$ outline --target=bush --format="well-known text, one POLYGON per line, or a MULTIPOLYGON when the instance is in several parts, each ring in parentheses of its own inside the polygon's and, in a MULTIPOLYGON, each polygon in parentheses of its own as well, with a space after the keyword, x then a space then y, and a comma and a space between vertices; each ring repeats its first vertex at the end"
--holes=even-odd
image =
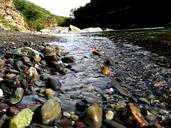
POLYGON ((53 26, 61 25, 65 20, 66 19, 65 17, 57 16, 52 14, 48 11, 43 8, 40 7, 28 1, 24 0, 14 0, 14 3, 16 7, 24 16, 24 18, 28 25, 31 30, 35 30, 39 31, 44 28, 49 27, 49 25, 53 24, 53 26))

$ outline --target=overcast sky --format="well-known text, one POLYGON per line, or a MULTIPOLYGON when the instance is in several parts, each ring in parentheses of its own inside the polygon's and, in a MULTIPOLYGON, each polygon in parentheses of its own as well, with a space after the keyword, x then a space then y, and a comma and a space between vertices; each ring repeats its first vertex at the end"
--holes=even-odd
POLYGON ((28 0, 48 10, 54 14, 62 16, 69 16, 71 8, 72 9, 77 8, 81 6, 85 5, 85 4, 90 2, 90 0, 28 0))

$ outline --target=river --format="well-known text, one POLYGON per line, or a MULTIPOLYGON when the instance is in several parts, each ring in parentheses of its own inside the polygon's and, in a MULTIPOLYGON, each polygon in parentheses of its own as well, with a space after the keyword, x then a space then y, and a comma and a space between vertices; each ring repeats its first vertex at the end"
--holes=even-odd
MULTIPOLYGON (((62 89, 65 93, 59 97, 64 100, 63 101, 64 110, 73 111, 75 103, 80 99, 85 98, 90 104, 95 102, 100 103, 116 102, 121 101, 125 103, 132 102, 145 106, 149 109, 153 109, 157 111, 161 109, 169 109, 169 94, 169 90, 171 83, 171 70, 168 68, 160 65, 165 64, 165 57, 149 51, 144 50, 144 48, 137 46, 130 42, 122 42, 121 40, 113 41, 108 38, 104 36, 87 34, 89 35, 73 34, 61 36, 59 41, 51 43, 57 45, 69 54, 65 56, 73 56, 75 60, 75 63, 69 73, 64 76, 59 76, 62 83, 62 89), (101 67, 105 65, 105 60, 111 59, 113 63, 110 67, 110 74, 106 76, 101 73, 101 67), (99 49, 104 52, 104 56, 93 55, 93 48, 99 49), (114 94, 111 96, 108 94, 110 93, 114 94), (69 103, 69 107, 65 108, 69 103)), ((166 112, 164 115, 167 116, 166 112)))

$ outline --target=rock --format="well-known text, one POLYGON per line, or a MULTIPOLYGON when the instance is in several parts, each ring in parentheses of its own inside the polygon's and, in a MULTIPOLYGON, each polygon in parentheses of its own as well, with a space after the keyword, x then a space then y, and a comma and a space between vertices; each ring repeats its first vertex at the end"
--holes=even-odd
POLYGON ((49 88, 46 88, 45 93, 45 94, 47 97, 51 97, 55 96, 56 92, 55 94, 55 91, 49 88))
POLYGON ((10 102, 11 104, 15 104, 19 103, 22 99, 24 95, 24 89, 20 87, 18 87, 14 92, 10 98, 10 102))
POLYGON ((71 114, 67 112, 63 112, 63 116, 67 117, 68 118, 72 117, 71 116, 71 114))
POLYGON ((107 120, 112 120, 114 116, 114 114, 110 109, 106 114, 105 116, 107 120))
POLYGON ((125 96, 130 96, 131 94, 121 80, 118 78, 111 77, 112 83, 115 88, 119 91, 119 93, 125 96))
POLYGON ((102 125, 102 109, 99 105, 95 103, 96 104, 91 105, 87 110, 85 114, 85 118, 84 119, 85 123, 91 127, 98 128, 100 128, 102 125))
POLYGON ((92 52, 93 52, 94 55, 103 56, 104 56, 104 52, 97 48, 94 48, 92 52))
POLYGON ((11 119, 9 124, 9 128, 24 128, 28 126, 29 126, 32 120, 33 115, 34 113, 28 108, 26 108, 21 111, 15 116, 11 119))
POLYGON ((102 66, 101 69, 102 74, 105 75, 109 75, 110 74, 110 70, 109 67, 105 66, 102 66))
POLYGON ((35 62, 40 62, 41 60, 40 53, 37 51, 29 47, 20 47, 22 48, 15 49, 14 52, 15 53, 22 55, 28 56, 34 58, 35 62))
POLYGON ((0 87, 0 97, 4 96, 3 95, 3 91, 0 87))
POLYGON ((4 67, 5 65, 5 61, 0 58, 0 69, 4 67))
POLYGON ((10 114, 15 115, 19 112, 19 109, 17 107, 13 106, 12 105, 9 109, 10 114))
POLYGON ((105 60, 104 64, 107 66, 112 66, 113 65, 113 61, 110 59, 106 59, 108 60, 105 60))
POLYGON ((57 56, 56 51, 56 49, 55 48, 51 46, 47 46, 46 48, 45 46, 44 53, 46 58, 50 61, 55 61, 59 60, 59 56, 57 56))
POLYGON ((63 119, 59 120, 60 127, 61 126, 64 128, 71 128, 72 124, 72 121, 68 119, 63 119))
POLYGON ((83 33, 86 32, 102 32, 103 30, 99 27, 91 27, 83 29, 79 32, 83 33))
POLYGON ((42 107, 41 108, 41 114, 42 124, 48 125, 49 124, 55 120, 56 119, 60 117, 61 113, 61 101, 56 97, 51 99, 50 99, 44 103, 42 107))
POLYGON ((112 120, 106 120, 108 119, 104 120, 104 123, 107 127, 112 128, 128 128, 123 125, 117 122, 112 120))
POLYGON ((65 57, 61 58, 62 62, 67 63, 74 63, 74 61, 75 61, 73 57, 65 57))
POLYGON ((17 76, 15 75, 17 74, 12 73, 7 73, 9 74, 5 74, 4 79, 12 79, 17 76))
POLYGON ((60 64, 54 61, 52 61, 52 64, 54 68, 55 68, 57 72, 63 75, 66 75, 68 71, 64 66, 63 64, 60 64))
POLYGON ((111 104, 110 103, 110 107, 116 110, 118 110, 126 107, 126 103, 121 101, 119 101, 119 102, 111 104))
POLYGON ((36 68, 34 67, 30 67, 26 72, 26 74, 27 76, 32 78, 33 81, 38 80, 39 76, 39 75, 36 68))
POLYGON ((71 115, 72 120, 77 121, 78 121, 79 117, 78 115, 74 114, 71 115))
POLYGON ((75 128, 87 128, 85 124, 83 122, 79 121, 77 121, 75 125, 75 128))
POLYGON ((47 86, 51 88, 56 91, 57 91, 61 88, 61 84, 59 80, 59 79, 54 76, 50 76, 52 77, 49 77, 48 84, 47 86))
POLYGON ((69 28, 69 32, 80 32, 80 28, 76 27, 77 26, 70 25, 69 28))
MULTIPOLYGON (((133 123, 132 121, 129 121, 129 119, 131 119, 135 120, 137 122, 138 126, 136 127, 144 127, 148 126, 148 122, 147 122, 139 111, 137 107, 132 103, 129 103, 128 105, 129 109, 132 114, 133 117, 131 118, 131 117, 128 119, 128 122, 132 122, 133 123)), ((135 124, 130 124, 133 125, 135 124)))

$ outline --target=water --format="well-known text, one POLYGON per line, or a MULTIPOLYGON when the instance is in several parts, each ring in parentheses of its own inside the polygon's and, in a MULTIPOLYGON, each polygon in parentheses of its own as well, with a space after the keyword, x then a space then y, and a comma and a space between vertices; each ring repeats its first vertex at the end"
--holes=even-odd
POLYGON ((146 51, 142 48, 129 42, 116 41, 112 41, 106 37, 102 36, 92 35, 81 35, 77 34, 73 35, 72 34, 68 35, 62 35, 58 42, 52 42, 52 44, 58 45, 63 51, 68 52, 68 56, 73 56, 75 59, 75 63, 71 71, 67 74, 63 76, 59 76, 62 83, 62 87, 61 89, 65 92, 65 96, 61 96, 64 98, 64 102, 68 98, 75 98, 77 99, 82 97, 93 98, 92 102, 102 100, 98 94, 105 94, 108 88, 112 87, 114 88, 114 92, 116 95, 120 95, 117 89, 112 86, 114 86, 111 80, 111 77, 119 78, 133 96, 138 95, 137 92, 142 94, 140 95, 147 99, 151 95, 155 95, 161 102, 165 102, 168 100, 168 96, 165 97, 161 96, 158 98, 159 95, 162 95, 162 93, 170 93, 164 89, 169 87, 171 72, 168 68, 161 66, 156 62, 162 63, 162 57, 155 53, 149 52, 151 51, 146 51), (101 72, 101 68, 104 64, 104 61, 109 58, 113 60, 113 65, 109 67, 111 72, 109 76, 104 76, 101 72), (98 57, 100 56, 93 55, 92 51, 95 47, 103 51, 106 54, 102 57, 98 57), (156 83, 164 81, 165 85, 162 90, 155 87, 156 83), (157 58, 157 62, 153 60, 153 58, 157 58))

